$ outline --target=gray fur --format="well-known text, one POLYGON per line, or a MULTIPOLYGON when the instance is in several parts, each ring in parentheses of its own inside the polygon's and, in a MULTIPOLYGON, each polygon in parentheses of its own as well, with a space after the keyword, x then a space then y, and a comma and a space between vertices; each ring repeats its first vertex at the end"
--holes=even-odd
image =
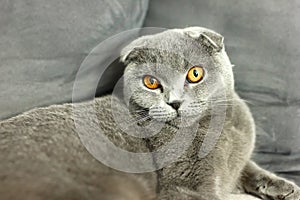
MULTIPOLYGON (((15 200, 19 199, 30 200, 36 199, 45 200, 89 200, 93 199, 106 200, 110 200, 114 199, 119 200, 128 200, 153 199, 155 195, 156 174, 135 175, 119 172, 109 168, 99 162, 90 155, 81 143, 75 129, 76 129, 73 118, 75 114, 79 118, 89 117, 89 113, 85 112, 79 113, 74 112, 74 105, 66 104, 43 108, 38 108, 13 118, 0 122, 0 157, 1 161, 0 170, 0 200, 15 200)), ((83 103, 75 105, 78 110, 89 110, 88 107, 95 104, 99 110, 98 117, 109 120, 113 119, 109 109, 103 109, 102 106, 109 107, 110 103, 110 96, 102 97, 92 102, 83 103)), ((116 135, 109 138, 122 146, 122 138, 116 135)), ((143 145, 135 144, 135 149, 146 149, 143 145)), ((89 125, 93 126, 96 123, 92 118, 89 125)), ((124 148, 128 147, 128 144, 123 144, 124 148)))
MULTIPOLYGON (((254 122, 248 107, 235 92, 232 66, 225 51, 222 36, 210 30, 198 27, 191 27, 186 29, 175 29, 158 34, 139 38, 126 47, 122 53, 121 61, 127 64, 124 76, 124 101, 117 98, 113 109, 128 109, 142 127, 150 121, 159 123, 166 122, 160 133, 147 139, 136 138, 123 133, 115 123, 112 113, 111 101, 115 98, 110 95, 98 98, 93 101, 73 105, 69 104, 36 109, 0 123, 0 146, 1 154, 0 177, 1 185, 0 189, 1 199, 17 199, 27 194, 29 199, 117 199, 122 196, 126 199, 152 199, 154 195, 158 199, 176 199, 181 200, 190 199, 209 200, 232 199, 257 199, 244 193, 250 193, 264 199, 300 200, 300 190, 296 185, 260 168, 250 160, 255 141, 254 122), (153 173, 146 173, 138 175, 122 173, 107 167, 94 159, 82 146, 76 132, 72 115, 82 118, 89 118, 88 107, 95 105, 98 121, 91 118, 88 125, 96 131, 99 123, 108 138, 121 148, 136 152, 146 152, 156 150, 172 139, 178 129, 183 128, 188 131, 196 130, 196 136, 188 150, 175 162, 153 173), (225 122, 220 136, 212 151, 205 158, 199 158, 198 153, 206 135, 211 117, 212 106, 220 106, 226 109, 225 122), (186 72, 194 65, 202 65, 205 69, 205 78, 198 84, 186 84, 186 72), (146 89, 142 82, 143 75, 152 75, 159 79, 163 88, 155 90, 146 89), (173 102, 182 102, 177 112, 170 105, 173 102), (73 112, 74 105, 77 110, 83 112, 73 112), (226 93, 226 98, 222 97, 222 92, 226 93), (145 120, 141 120, 140 111, 145 120), (113 197, 108 195, 118 195, 113 197)), ((112 156, 107 151, 107 157, 112 156)), ((155 157, 152 164, 156 163, 155 157)))

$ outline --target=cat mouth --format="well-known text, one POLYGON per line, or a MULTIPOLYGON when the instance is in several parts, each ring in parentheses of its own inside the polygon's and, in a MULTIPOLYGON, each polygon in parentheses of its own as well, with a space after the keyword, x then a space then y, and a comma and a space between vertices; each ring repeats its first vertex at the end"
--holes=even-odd
POLYGON ((147 124, 152 122, 155 121, 158 123, 163 123, 167 125, 171 126, 177 129, 187 127, 194 125, 199 117, 199 115, 195 113, 195 114, 188 113, 177 110, 176 111, 176 115, 175 112, 171 115, 172 114, 166 115, 153 115, 149 114, 149 109, 145 109, 145 108, 139 110, 139 114, 143 114, 144 115, 144 119, 142 121, 138 122, 138 125, 147 124))

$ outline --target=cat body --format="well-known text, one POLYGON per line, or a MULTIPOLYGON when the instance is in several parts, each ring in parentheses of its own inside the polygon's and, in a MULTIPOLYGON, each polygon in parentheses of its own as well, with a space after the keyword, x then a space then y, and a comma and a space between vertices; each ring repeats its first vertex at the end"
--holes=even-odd
MULTIPOLYGON (((151 66, 152 62, 157 63, 157 67, 148 73, 154 73, 153 77, 159 77, 161 73, 174 81, 168 80, 170 85, 176 85, 179 80, 184 80, 186 76, 186 71, 196 65, 207 66, 206 73, 210 73, 216 76, 210 75, 207 85, 203 82, 199 84, 191 84, 190 88, 183 88, 187 90, 198 90, 201 92, 195 94, 196 102, 189 99, 188 92, 182 92, 179 88, 185 87, 183 81, 177 88, 171 87, 164 89, 163 93, 170 93, 163 96, 163 101, 168 103, 173 92, 173 101, 181 101, 182 97, 187 103, 184 109, 188 110, 190 106, 195 106, 200 112, 195 114, 194 118, 201 117, 197 125, 188 125, 184 128, 190 129, 191 134, 196 129, 196 135, 192 143, 186 152, 175 162, 158 171, 159 183, 159 191, 162 197, 168 199, 184 199, 175 190, 185 191, 196 191, 200 194, 199 197, 207 199, 230 199, 229 195, 237 188, 239 178, 242 170, 249 160, 254 147, 255 137, 254 124, 253 119, 247 106, 238 96, 234 91, 233 86, 233 81, 232 66, 224 49, 222 36, 208 30, 194 27, 183 30, 173 30, 156 36, 152 36, 150 41, 145 37, 135 41, 123 51, 123 62, 128 62, 128 66, 125 72, 125 84, 130 85, 138 85, 130 75, 139 76, 137 71, 135 75, 136 66, 142 67, 142 65, 151 66), (213 106, 220 107, 220 110, 225 109, 224 122, 220 136, 217 140, 215 145, 205 158, 199 158, 200 149, 210 129, 210 123, 212 116, 210 105, 202 105, 197 107, 197 101, 208 101, 209 97, 217 103, 213 106), (205 33, 204 38, 201 38, 201 33, 205 33), (219 85, 221 81, 225 85, 219 85), (158 64, 163 64, 162 68, 158 64), (170 70, 165 70, 168 66, 170 70), (215 39, 212 42, 210 38, 215 39), (156 72, 160 72, 157 76, 156 72)), ((173 138, 177 130, 167 131, 159 135, 148 140, 153 151, 164 145, 173 138)), ((178 128, 185 123, 184 119, 180 120, 174 120, 170 122, 174 126, 178 128)), ((133 94, 134 101, 138 103, 140 95, 133 94)), ((142 95, 151 99, 156 98, 146 93, 142 95)), ((165 109, 162 105, 158 110, 163 111, 165 109)), ((142 69, 144 73, 148 70, 142 69)), ((185 106, 183 102, 181 106, 185 106)))
POLYGON ((183 190, 185 189, 199 192, 203 198, 208 199, 230 199, 229 197, 237 188, 241 172, 249 160, 254 146, 254 133, 251 119, 244 116, 250 116, 247 108, 241 100, 239 103, 237 99, 235 111, 233 113, 234 117, 228 116, 227 121, 224 125, 223 130, 214 148, 206 157, 199 159, 198 154, 207 132, 208 126, 211 116, 207 116, 206 118, 201 120, 197 134, 191 146, 186 153, 175 162, 159 171, 160 183, 161 190, 167 193, 168 189, 175 186, 183 190), (214 191, 210 191, 212 187, 214 191))
MULTIPOLYGON (((264 199, 272 199, 299 200, 300 192, 298 186, 258 167, 251 159, 255 141, 255 128, 253 119, 247 106, 234 90, 234 82, 231 64, 225 50, 222 36, 208 29, 197 27, 191 27, 184 29, 173 29, 155 35, 145 36, 134 41, 123 50, 120 60, 127 65, 125 71, 121 94, 113 94, 97 98, 89 102, 62 105, 36 109, 10 119, 0 122, 1 178, 1 199, 17 199, 26 194, 30 194, 28 199, 152 199, 190 199, 209 200, 232 199, 256 199, 256 197, 244 194, 249 193, 264 199), (119 148, 129 152, 150 153, 152 159, 144 166, 151 170, 139 171, 139 174, 120 172, 97 161, 83 146, 78 135, 78 126, 86 127, 86 133, 92 136, 88 142, 93 143, 102 133, 119 148), (132 136, 119 126, 124 122, 126 128, 133 126, 142 127, 141 137, 132 136), (146 133, 150 132, 160 126, 158 133, 148 137, 146 133), (169 144, 173 144, 161 154, 155 153, 169 144), (178 136, 178 140, 174 142, 173 138, 178 136), (234 195, 234 193, 245 193, 242 195, 234 195), (177 158, 168 162, 168 158, 177 158), (176 151, 181 153, 176 157, 176 151), (21 191, 16 194, 15 189, 21 191), (95 113, 97 117, 91 117, 95 113)), ((101 156, 107 159, 115 159, 116 155, 108 150, 101 156)), ((143 164, 137 160, 141 169, 143 164)))
MULTIPOLYGON (((110 101, 108 96, 101 98, 95 99, 95 101, 76 104, 77 109, 86 111, 81 113, 77 113, 73 112, 74 108, 72 104, 56 105, 44 108, 38 108, 15 117, 0 122, 1 143, 0 154, 1 163, 0 168, 0 198, 4 200, 19 199, 31 200, 35 199, 44 200, 85 200, 95 199, 104 200, 138 200, 142 199, 149 200, 155 197, 156 174, 150 173, 140 175, 121 172, 110 168, 96 160, 84 147, 76 131, 76 128, 73 117, 84 118, 89 115, 89 107, 95 105, 99 108, 98 118, 112 119, 112 117, 110 109, 100 109, 103 105, 109 107, 110 101)), ((130 147, 128 143, 122 143, 122 137, 110 134, 110 139, 114 141, 125 148, 130 147)), ((88 126, 97 128, 98 122, 91 119, 88 126)), ((147 148, 142 144, 135 143, 134 148, 144 150, 147 148)), ((111 126, 109 130, 114 131, 111 126)), ((111 156, 108 151, 107 156, 111 156)))

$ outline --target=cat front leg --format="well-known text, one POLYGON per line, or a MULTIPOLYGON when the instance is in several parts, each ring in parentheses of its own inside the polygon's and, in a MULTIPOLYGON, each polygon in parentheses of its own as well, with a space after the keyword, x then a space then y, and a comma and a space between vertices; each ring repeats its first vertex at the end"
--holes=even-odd
POLYGON ((276 176, 276 175, 261 168, 253 162, 249 161, 245 167, 242 174, 241 179, 241 183, 246 192, 254 194, 266 200, 300 200, 300 189, 297 185, 292 182, 280 177, 276 176))

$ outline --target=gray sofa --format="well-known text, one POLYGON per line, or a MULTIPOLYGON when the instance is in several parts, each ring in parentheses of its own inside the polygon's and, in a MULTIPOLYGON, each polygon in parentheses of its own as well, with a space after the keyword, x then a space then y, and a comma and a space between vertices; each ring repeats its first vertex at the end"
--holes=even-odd
MULTIPOLYGON (((46 106, 54 103, 71 102, 73 85, 76 74, 80 66, 84 59, 96 45, 111 36, 129 29, 137 28, 142 26, 148 5, 148 1, 122 0, 91 0, 87 2, 82 0, 55 0, 51 1, 43 0, 38 1, 34 0, 29 0, 25 1, 21 0, 0 1, 0 84, 0 118, 6 118, 38 106, 46 106)), ((80 81, 84 89, 78 95, 83 98, 88 95, 89 87, 88 81, 94 72, 87 72, 86 81, 80 81)))
MULTIPOLYGON (((147 0, 93 0, 89 1, 77 0, 34 1, 10 0, 11 1, 0 1, 0 119, 4 119, 35 107, 65 102, 71 102, 73 85, 76 74, 83 60, 96 45, 113 35, 126 30, 139 27, 164 27, 168 28, 194 26, 204 26, 215 30, 225 36, 225 42, 230 58, 236 66, 234 70, 236 82, 236 87, 241 97, 248 101, 256 121, 258 137, 254 159, 265 168, 276 172, 295 181, 300 185, 300 93, 298 89, 300 82, 300 73, 299 64, 300 52, 299 48, 300 40, 300 2, 295 0, 285 1, 270 0, 266 1, 207 0, 150 0, 149 5, 147 0)), ((100 95, 111 90, 111 82, 107 81, 121 75, 122 67, 117 70, 108 70, 106 75, 108 79, 101 81, 96 95, 100 95)), ((85 79, 80 82, 83 89, 78 97, 84 99, 91 95, 89 88, 89 80, 95 73, 91 70, 86 72, 85 79)))

